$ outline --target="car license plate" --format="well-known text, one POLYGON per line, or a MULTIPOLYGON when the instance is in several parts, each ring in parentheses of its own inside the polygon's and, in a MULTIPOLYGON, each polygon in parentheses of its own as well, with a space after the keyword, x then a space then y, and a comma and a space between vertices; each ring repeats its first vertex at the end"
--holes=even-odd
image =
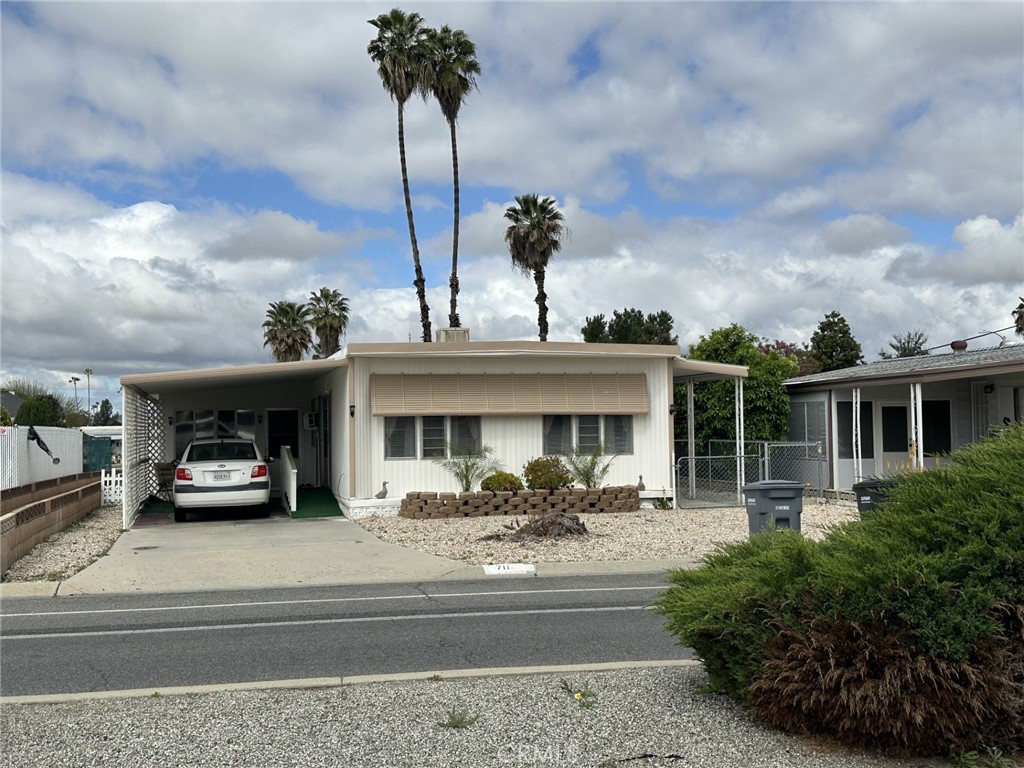
POLYGON ((213 481, 228 481, 232 478, 229 472, 214 472, 213 475, 213 481))

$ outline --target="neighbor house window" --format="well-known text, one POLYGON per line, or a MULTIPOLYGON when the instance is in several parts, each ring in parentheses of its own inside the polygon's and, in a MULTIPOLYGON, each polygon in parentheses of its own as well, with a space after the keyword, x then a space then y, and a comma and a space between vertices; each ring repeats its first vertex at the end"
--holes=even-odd
MULTIPOLYGON (((837 423, 838 459, 853 459, 853 403, 849 401, 838 401, 837 406, 837 423)), ((865 459, 874 458, 874 441, 873 430, 872 401, 862 400, 860 406, 860 427, 861 457, 865 459)))
POLYGON ((385 417, 384 422, 385 459, 416 458, 416 417, 400 416, 398 417, 385 417))
POLYGON ((825 401, 811 401, 809 402, 796 402, 791 404, 788 435, 789 440, 793 442, 816 442, 824 444, 826 434, 825 401))
POLYGON ((543 416, 543 450, 545 455, 567 455, 575 448, 582 452, 589 453, 600 447, 608 454, 633 454, 633 417, 629 415, 606 416, 590 415, 571 416, 567 415, 543 416))
POLYGON ((950 400, 939 400, 931 401, 925 400, 922 404, 922 413, 923 451, 926 455, 947 454, 951 452, 952 446, 951 411, 950 400))

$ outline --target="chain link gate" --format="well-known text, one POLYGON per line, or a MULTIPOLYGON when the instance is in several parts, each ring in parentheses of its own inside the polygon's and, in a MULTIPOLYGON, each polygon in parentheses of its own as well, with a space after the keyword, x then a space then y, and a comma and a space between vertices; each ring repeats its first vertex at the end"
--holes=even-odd
POLYGON ((685 440, 678 444, 680 457, 676 463, 676 495, 679 508, 742 506, 742 484, 766 480, 787 480, 801 483, 805 489, 805 495, 820 497, 824 495, 825 465, 821 442, 773 442, 767 441, 745 442, 741 456, 736 456, 736 441, 711 440, 707 456, 690 456, 685 440), (743 473, 742 482, 740 476, 741 461, 743 473))

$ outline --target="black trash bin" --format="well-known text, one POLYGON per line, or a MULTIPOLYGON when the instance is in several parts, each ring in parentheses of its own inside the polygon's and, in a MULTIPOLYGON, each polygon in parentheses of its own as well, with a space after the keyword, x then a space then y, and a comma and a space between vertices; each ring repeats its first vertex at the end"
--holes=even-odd
POLYGON ((767 480, 748 484, 742 487, 745 497, 750 535, 755 534, 767 529, 791 529, 799 532, 801 528, 802 501, 804 487, 802 483, 785 480, 767 480))
POLYGON ((872 512, 885 497, 893 485, 893 481, 889 479, 872 478, 863 480, 853 484, 852 488, 856 497, 858 511, 862 517, 865 512, 872 512))

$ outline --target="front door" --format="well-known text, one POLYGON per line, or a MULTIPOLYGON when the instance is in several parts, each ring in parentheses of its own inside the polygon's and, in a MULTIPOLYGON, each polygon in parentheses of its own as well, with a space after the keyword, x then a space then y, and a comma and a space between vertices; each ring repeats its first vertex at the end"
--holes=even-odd
POLYGON ((884 476, 892 475, 910 469, 911 463, 910 453, 911 449, 909 414, 909 407, 905 405, 881 405, 882 443, 882 458, 879 475, 884 476))

